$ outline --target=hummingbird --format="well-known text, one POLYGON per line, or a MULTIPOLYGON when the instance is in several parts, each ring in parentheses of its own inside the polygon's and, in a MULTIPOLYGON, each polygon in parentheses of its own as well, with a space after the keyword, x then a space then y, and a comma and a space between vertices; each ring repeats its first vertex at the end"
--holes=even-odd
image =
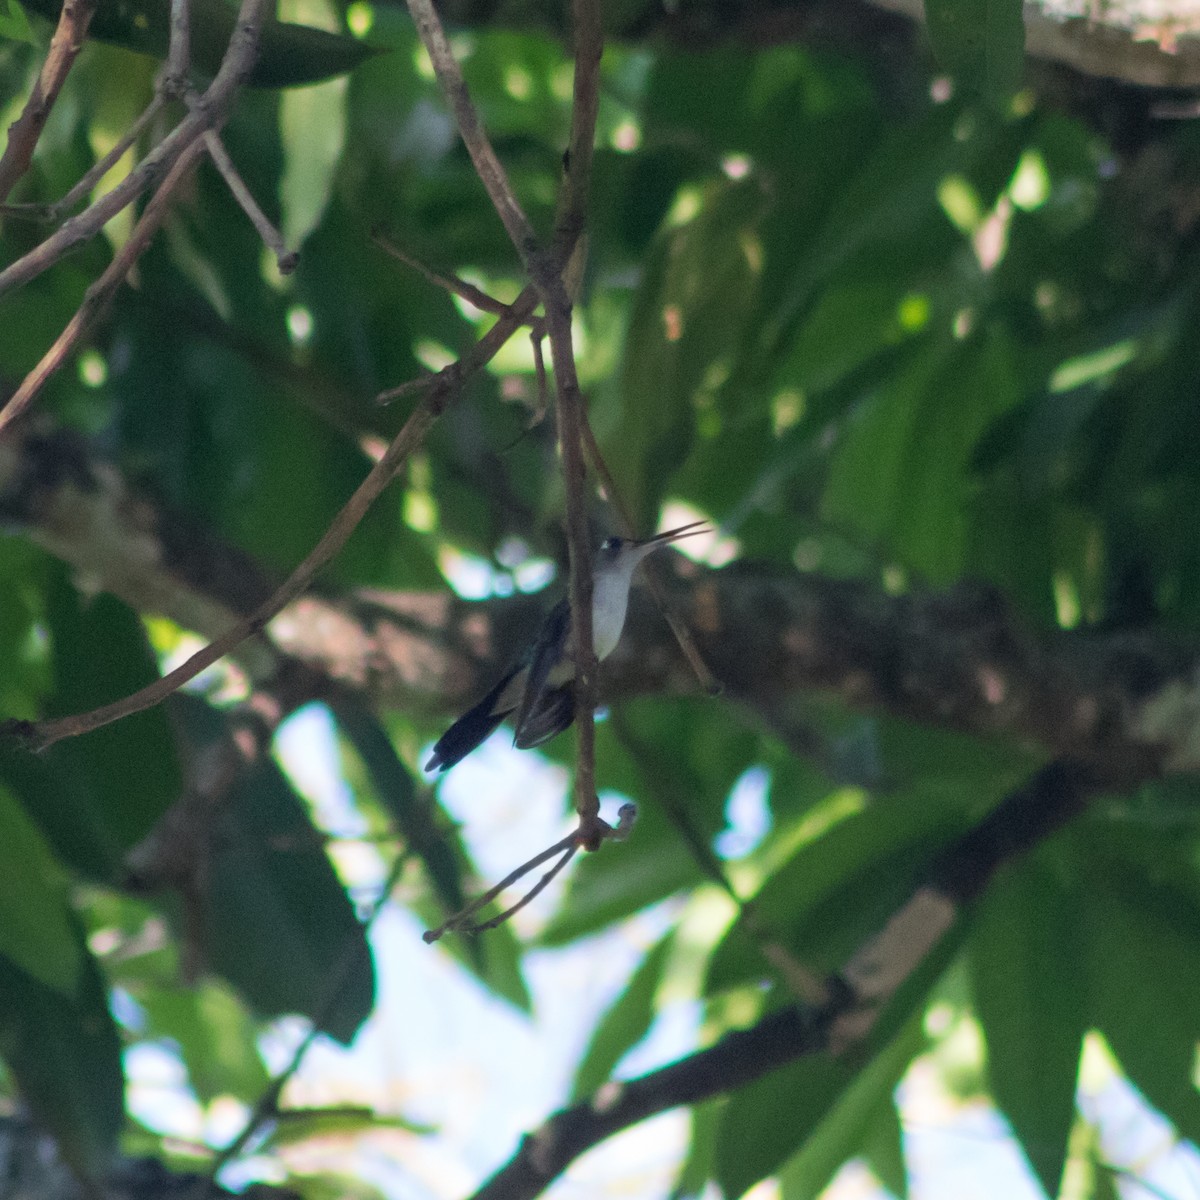
MULTIPOLYGON (((538 747, 569 727, 575 718, 574 686, 575 666, 569 602, 564 598, 548 613, 533 644, 480 701, 459 718, 436 743, 425 769, 446 771, 481 744, 502 721, 515 714, 515 745, 522 750, 538 747)), ((604 660, 616 647, 622 634, 635 567, 652 552, 680 539, 709 531, 702 520, 641 540, 613 537, 603 541, 593 561, 593 645, 597 660, 604 660)))

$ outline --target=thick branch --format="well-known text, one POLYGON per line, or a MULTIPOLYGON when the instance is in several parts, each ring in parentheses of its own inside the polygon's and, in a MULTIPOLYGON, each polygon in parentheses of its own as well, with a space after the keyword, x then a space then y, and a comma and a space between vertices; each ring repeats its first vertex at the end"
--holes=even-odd
MULTIPOLYGON (((1007 737, 1094 764, 1116 779, 1200 769, 1200 648, 1149 633, 1028 631, 994 592, 964 585, 947 591, 889 596, 870 583, 839 581, 748 562, 703 572, 675 556, 670 594, 729 697, 786 721, 791 703, 814 690, 834 694, 851 706, 984 736, 1007 737)), ((90 584, 116 594, 140 611, 161 613, 207 636, 216 636, 270 595, 270 583, 240 554, 158 509, 74 441, 23 434, 0 445, 0 517, 79 571, 90 584)), ((288 605, 260 637, 237 651, 258 679, 295 660, 371 695, 379 704, 439 717, 478 698, 506 662, 508 646, 525 644, 549 602, 537 596, 470 604, 446 594, 369 592, 338 602, 310 595, 288 605)), ((622 644, 604 664, 600 696, 608 702, 646 693, 695 694, 696 683, 650 601, 636 592, 622 644)))
POLYGON ((948 850, 937 863, 928 881, 892 916, 887 925, 854 953, 830 988, 831 998, 823 1007, 805 1010, 792 1006, 763 1018, 751 1028, 730 1033, 713 1046, 628 1082, 609 1082, 591 1099, 559 1113, 523 1141, 516 1155, 475 1194, 473 1200, 533 1200, 582 1153, 619 1131, 665 1111, 730 1093, 795 1060, 834 1048, 838 1054, 863 1043, 874 1027, 875 1019, 955 922, 962 902, 980 893, 995 870, 1017 859, 1073 817, 1097 788, 1090 771, 1070 762, 1055 762, 1035 774, 987 819, 948 850))

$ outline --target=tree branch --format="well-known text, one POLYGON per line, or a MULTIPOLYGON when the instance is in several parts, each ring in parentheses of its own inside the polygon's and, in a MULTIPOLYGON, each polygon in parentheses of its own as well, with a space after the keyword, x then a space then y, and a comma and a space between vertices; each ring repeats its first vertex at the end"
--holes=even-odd
POLYGON ((0 160, 0 204, 6 200, 13 187, 25 173, 32 161, 34 150, 62 86, 83 44, 97 0, 65 0, 46 58, 32 92, 21 114, 9 127, 7 144, 0 160))
MULTIPOLYGON (((1200 770, 1200 646, 1147 632, 1030 630, 992 590, 968 585, 891 597, 869 582, 838 580, 744 561, 710 572, 669 554, 668 596, 687 622, 730 701, 785 720, 794 700, 818 691, 854 707, 989 738, 1005 737, 1092 764, 1114 780, 1145 780, 1160 774, 1200 770)), ((182 626, 214 638, 262 604, 272 585, 246 556, 163 511, 90 455, 79 438, 61 434, 49 439, 24 429, 0 443, 0 513, 7 527, 28 537, 139 611, 166 614, 182 626)), ((539 596, 470 603, 444 593, 393 593, 370 590, 337 602, 314 595, 294 600, 258 638, 238 645, 239 656, 257 681, 293 664, 369 693, 374 703, 429 717, 446 715, 482 692, 504 664, 509 647, 531 636, 546 606, 539 596)), ((675 650, 652 603, 635 589, 624 639, 604 664, 600 692, 606 703, 647 694, 696 694, 695 676, 675 650)), ((482 341, 462 365, 487 352, 482 341)))
MULTIPOLYGON (((52 720, 8 727, 28 745, 41 751, 65 737, 77 736, 155 705, 247 639, 262 631, 270 620, 307 588, 321 568, 339 552, 372 504, 417 447, 458 392, 468 375, 485 364, 530 315, 533 299, 522 294, 506 319, 497 322, 464 359, 451 365, 434 377, 434 385, 409 417, 381 459, 354 492, 312 550, 279 588, 245 617, 169 673, 136 692, 92 711, 52 720)), ((202 150, 202 140, 193 144, 202 150)))
POLYGON ((0 295, 31 280, 99 232, 108 221, 169 172, 181 156, 208 130, 219 130, 226 121, 237 94, 253 68, 262 24, 272 7, 272 0, 243 0, 230 43, 214 80, 173 130, 121 182, 78 215, 69 219, 43 242, 0 273, 0 295))
POLYGON ((728 1094, 794 1061, 835 1047, 839 1054, 865 1042, 879 1014, 958 919, 960 903, 981 893, 995 870, 1019 857, 1075 816, 1098 787, 1091 770, 1064 760, 1048 765, 1012 794, 980 826, 963 837, 943 855, 925 882, 879 932, 856 951, 829 988, 830 999, 815 1008, 789 1007, 765 1017, 750 1028, 728 1034, 711 1047, 633 1080, 607 1083, 590 1099, 554 1115, 538 1130, 524 1138, 516 1155, 478 1190, 472 1200, 533 1200, 581 1154, 619 1131, 671 1109, 728 1094))

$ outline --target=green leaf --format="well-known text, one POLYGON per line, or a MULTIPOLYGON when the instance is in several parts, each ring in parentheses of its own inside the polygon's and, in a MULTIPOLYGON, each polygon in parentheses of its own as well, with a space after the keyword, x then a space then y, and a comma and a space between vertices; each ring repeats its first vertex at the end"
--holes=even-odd
POLYGON ((572 1091, 572 1102, 577 1102, 594 1094, 609 1078, 622 1057, 646 1035, 656 1015, 655 997, 674 942, 674 931, 670 931, 652 948, 634 973, 622 994, 598 1022, 577 1070, 572 1091))
POLYGON ((1012 351, 1005 334, 995 333, 958 346, 943 338, 927 343, 849 422, 833 460, 822 505, 823 515, 837 524, 859 529, 869 540, 881 542, 906 565, 935 583, 958 578, 966 552, 972 457, 976 443, 992 420, 1014 405, 1019 397, 1012 351))
POLYGON ((854 1049, 832 1057, 827 1052, 802 1059, 737 1092, 725 1107, 717 1142, 715 1176, 728 1197, 737 1196, 753 1183, 778 1169, 794 1150, 801 1155, 797 1168, 801 1182, 810 1183, 828 1166, 830 1174, 844 1159, 833 1161, 846 1144, 838 1127, 844 1121, 859 1130, 858 1145, 866 1136, 886 1094, 887 1099, 910 1059, 920 1048, 920 1016, 932 991, 960 951, 967 931, 961 919, 945 934, 882 1009, 869 1035, 854 1049), (808 1138, 813 1137, 811 1157, 804 1157, 808 1138), (882 1057, 883 1063, 876 1072, 873 1065, 882 1057), (869 1081, 856 1088, 860 1077, 869 1081))
POLYGON ((967 87, 996 102, 1006 101, 1020 86, 1024 62, 1024 32, 1022 0, 925 0, 925 13, 931 42, 940 64, 967 87))
POLYGON ((378 1114, 368 1107, 346 1106, 330 1109, 298 1109, 284 1108, 276 1114, 271 1131, 262 1143, 262 1150, 293 1146, 317 1138, 357 1136, 379 1130, 398 1130, 418 1134, 429 1134, 435 1132, 434 1127, 424 1126, 394 1115, 378 1114))
MULTIPOLYGON (((864 1047, 836 1058, 824 1053, 804 1058, 768 1075, 731 1097, 722 1115, 717 1137, 714 1174, 726 1197, 738 1197, 759 1180, 779 1170, 783 1195, 789 1200, 815 1197, 842 1163, 861 1149, 882 1105, 890 1105, 893 1090, 922 1043, 919 1019, 909 1020, 931 984, 930 972, 921 968, 922 988, 889 1005, 889 1032, 873 1033, 864 1047), (895 1015, 902 1005, 905 1011, 905 1030, 895 1037, 895 1015)), ((933 956, 945 965, 941 953, 933 956)))
POLYGON ((135 994, 156 1036, 172 1038, 178 1046, 188 1073, 188 1079, 200 1102, 206 1104, 221 1095, 232 1095, 247 1103, 254 1103, 271 1082, 257 1046, 258 1029, 244 1007, 226 987, 206 981, 190 989, 171 986, 137 988, 135 994))
POLYGON ((903 1149, 903 1129, 898 1109, 893 1096, 885 1103, 880 1103, 873 1115, 862 1145, 862 1149, 871 1172, 890 1193, 901 1200, 908 1200, 908 1174, 903 1149))
POLYGON ((700 1200, 713 1173, 713 1158, 720 1118, 726 1103, 722 1097, 700 1105, 693 1106, 690 1113, 691 1121, 691 1135, 688 1155, 681 1168, 671 1195, 671 1200, 700 1200))
POLYGON ((994 1100, 1006 1116, 1047 1195, 1057 1196, 1068 1154, 1068 1145, 1075 1116, 1075 1096, 1081 1041, 1088 1028, 1085 1003, 1077 983, 1083 974, 1079 940, 1079 898, 1064 886, 1057 857, 1045 850, 999 876, 978 908, 968 951, 974 1002, 987 1042, 989 1079, 994 1100))
POLYGON ((1092 879, 1085 911, 1092 1015, 1131 1081, 1189 1140, 1200 1141, 1200 1096, 1193 1078, 1196 1045, 1200 1029, 1195 1006, 1193 981, 1200 976, 1200 910, 1173 889, 1156 887, 1144 877, 1130 888, 1134 875, 1112 880, 1106 872, 1092 879))
POLYGON ((284 172, 280 187, 283 239, 289 249, 296 251, 320 221, 330 198, 345 139, 345 114, 346 80, 334 79, 316 86, 285 91, 280 102, 280 134, 284 157, 284 172))
POLYGON ((696 199, 701 208, 689 221, 665 231, 652 249, 631 311, 620 388, 620 410, 615 415, 601 411, 597 418, 608 461, 621 493, 641 527, 652 525, 673 471, 687 457, 697 417, 732 368, 733 355, 756 294, 762 256, 755 228, 766 204, 758 187, 721 183, 696 199))
POLYGON ((69 997, 42 984, 0 955, 0 1051, 37 1123, 53 1135, 65 1159, 78 1175, 96 1182, 106 1173, 124 1118, 124 1084, 119 1037, 109 1011, 103 980, 77 929, 76 938, 82 965, 77 993, 69 997))
MULTIPOLYGON (((810 1135, 801 1150, 789 1160, 780 1173, 782 1200, 815 1200, 842 1165, 875 1141, 881 1127, 894 1137, 891 1148, 899 1152, 899 1124, 893 1097, 895 1089, 913 1059, 922 1049, 924 1041, 919 1013, 892 1042, 863 1069, 830 1109, 810 1135)), ((901 1181, 905 1177, 901 1158, 901 1181)))
POLYGON ((41 834, 9 792, 0 786, 0 952, 42 984, 69 997, 75 994, 81 956, 78 936, 69 911, 66 874, 53 857, 41 834))
MULTIPOLYGON (((363 929, 327 857, 322 838, 309 821, 305 807, 273 760, 265 759, 239 777, 212 829, 212 855, 203 896, 207 948, 212 966, 240 991, 249 1004, 263 1016, 300 1012, 337 1040, 348 1044, 374 1003, 374 969, 363 929)), ((214 724, 214 715, 196 701, 183 708, 199 741, 214 724)))
MULTIPOLYGON (((52 747, 45 757, 48 769, 13 767, 31 786, 25 789, 14 777, 11 784, 66 861, 98 866, 101 861, 109 879, 119 873, 124 855, 142 840, 182 792, 182 774, 174 735, 164 706, 160 705, 52 747), (53 776, 67 781, 82 802, 80 809, 62 813, 62 801, 44 788, 53 776)), ((128 695, 158 678, 158 669, 139 618, 119 600, 105 593, 87 600, 72 587, 63 568, 53 573, 46 604, 52 637, 55 690, 46 703, 47 715, 54 717, 85 712, 128 695)))
POLYGON ((418 786, 416 779, 399 757, 387 732, 366 708, 345 698, 339 698, 335 711, 338 725, 362 759, 377 796, 395 823, 408 849, 420 857, 440 902, 448 913, 459 912, 465 904, 460 863, 448 838, 437 827, 434 821, 435 807, 428 789, 418 786))
MULTIPOLYGON (((381 50, 352 38, 305 26, 269 20, 262 30, 259 52, 249 78, 251 86, 279 88, 313 83, 351 70, 381 50)), ((89 37, 160 59, 166 59, 169 41, 170 0, 102 0, 89 26, 89 37)), ((223 0, 190 0, 190 41, 192 65, 210 77, 216 74, 236 25, 236 9, 223 0)), ((25 8, 57 22, 62 0, 23 0, 25 8)))

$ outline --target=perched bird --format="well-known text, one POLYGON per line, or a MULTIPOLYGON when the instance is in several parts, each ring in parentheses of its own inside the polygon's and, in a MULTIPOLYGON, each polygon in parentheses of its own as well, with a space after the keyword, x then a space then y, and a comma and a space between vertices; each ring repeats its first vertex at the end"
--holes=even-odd
MULTIPOLYGON (((533 645, 476 705, 459 718, 437 741, 425 770, 448 770, 483 742, 503 720, 515 713, 515 745, 522 749, 537 747, 569 727, 574 719, 575 702, 573 688, 575 669, 569 602, 564 598, 548 614, 533 645)), ((699 521, 639 541, 612 537, 601 544, 593 563, 593 644, 597 659, 604 660, 616 647, 623 631, 634 569, 650 553, 681 538, 708 531, 703 522, 699 521)))

